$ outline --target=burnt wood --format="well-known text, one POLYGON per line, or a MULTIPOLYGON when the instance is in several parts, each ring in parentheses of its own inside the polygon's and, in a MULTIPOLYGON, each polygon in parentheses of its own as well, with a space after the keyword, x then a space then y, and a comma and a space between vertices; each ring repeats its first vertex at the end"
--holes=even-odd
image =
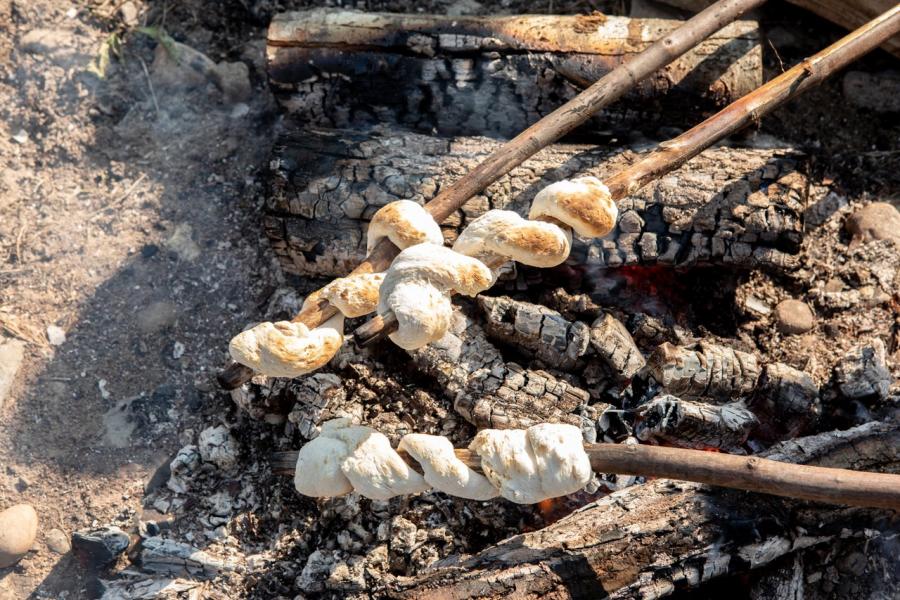
MULTIPOLYGON (((389 591, 393 598, 567 598, 659 598, 715 578, 744 573, 767 565, 781 557, 852 536, 866 539, 867 530, 880 530, 898 526, 897 511, 834 507, 706 487, 700 484, 658 480, 624 489, 586 507, 541 530, 514 536, 473 556, 447 559, 417 576, 397 578, 389 591)), ((846 431, 833 432, 782 443, 765 454, 771 459, 808 465, 878 470, 895 473, 900 469, 900 432, 895 424, 871 423, 846 431)), ((754 459, 676 449, 648 448, 654 452, 705 454, 709 462, 725 459, 748 462, 743 473, 752 476, 754 459)), ((796 480, 785 482, 792 487, 808 486, 811 482, 796 480)), ((628 460, 624 450, 619 464, 628 460)))
MULTIPOLYGON (((319 9, 276 15, 269 28, 267 38, 268 75, 271 86, 284 108, 310 124, 331 127, 390 122, 423 131, 435 130, 443 134, 513 136, 575 96, 581 90, 682 25, 681 20, 633 19, 598 14, 570 16, 526 15, 481 17, 378 13, 319 9)), ((620 126, 648 119, 673 125, 694 123, 696 114, 726 105, 763 84, 759 30, 756 21, 744 20, 727 25, 639 84, 627 96, 628 101, 605 109, 591 121, 598 127, 620 126)))
MULTIPOLYGON (((285 272, 306 276, 344 276, 364 258, 366 225, 378 208, 401 198, 426 203, 501 146, 496 140, 480 137, 440 138, 384 127, 361 131, 306 128, 295 122, 286 125, 275 145, 264 227, 285 272)), ((802 216, 806 201, 807 180, 803 173, 803 157, 789 148, 751 149, 720 147, 705 151, 690 163, 619 201, 620 219, 613 233, 601 240, 574 240, 570 263, 600 267, 661 264, 676 267, 710 264, 743 268, 760 267, 782 270, 795 268, 803 233, 802 216)), ((610 150, 582 144, 557 144, 544 149, 450 214, 442 224, 446 239, 451 243, 466 224, 490 209, 503 208, 526 214, 535 193, 553 181, 580 175, 606 176, 632 164, 639 156, 630 148, 610 150)))

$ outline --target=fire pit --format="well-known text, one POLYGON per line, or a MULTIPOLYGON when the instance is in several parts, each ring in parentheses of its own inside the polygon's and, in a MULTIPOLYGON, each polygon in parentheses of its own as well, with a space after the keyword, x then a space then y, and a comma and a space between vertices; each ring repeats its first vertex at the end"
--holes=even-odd
MULTIPOLYGON (((822 579, 822 570, 805 560, 865 538, 873 540, 872 562, 885 567, 887 586, 896 585, 890 547, 897 524, 897 476, 816 470, 900 471, 900 437, 891 357, 896 355, 900 242, 857 225, 864 218, 824 184, 802 149, 781 141, 726 137, 878 44, 864 28, 762 87, 757 30, 748 22, 730 25, 681 58, 656 58, 665 71, 630 92, 635 111, 599 113, 600 103, 564 124, 536 126, 508 143, 500 140, 566 101, 577 103, 597 92, 583 69, 597 52, 584 28, 630 32, 604 50, 603 72, 614 81, 625 56, 673 44, 688 45, 675 24, 599 17, 462 19, 313 11, 280 16, 271 26, 268 51, 272 82, 287 114, 271 157, 263 223, 273 251, 306 298, 287 292, 271 305, 269 321, 237 335, 230 349, 244 367, 231 366, 221 378, 261 445, 249 440, 258 485, 243 492, 240 475, 207 501, 211 528, 219 515, 268 506, 270 516, 246 518, 244 533, 278 530, 277 550, 225 560, 152 536, 133 552, 149 572, 225 575, 249 570, 264 595, 431 597, 660 597, 754 572, 753 597, 788 597, 822 579), (708 113, 727 106, 688 132, 663 129, 670 141, 632 134, 636 118, 674 124, 685 118, 685 103, 708 113), (591 197, 591 215, 609 217, 593 234, 570 204, 572 196, 591 197), (544 234, 557 245, 531 254, 509 241, 520 228, 531 243, 544 234), (705 486, 700 482, 826 502, 820 504, 705 486), (591 113, 617 124, 599 144, 591 113), (552 42, 538 34, 543 27, 571 33, 552 42), (546 85, 522 87, 538 73, 546 85)), ((237 442, 224 427, 207 429, 172 460, 166 485, 151 495, 165 509, 206 476, 205 466, 233 469, 237 442)), ((878 27, 894 32, 899 14, 888 14, 878 27)), ((735 17, 754 2, 726 2, 735 17)))

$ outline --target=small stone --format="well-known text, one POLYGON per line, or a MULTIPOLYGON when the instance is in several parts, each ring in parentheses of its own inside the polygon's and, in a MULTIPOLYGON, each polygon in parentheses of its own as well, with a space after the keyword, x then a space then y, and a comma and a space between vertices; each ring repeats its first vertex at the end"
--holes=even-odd
POLYGON ((19 340, 8 338, 0 337, 0 410, 2 408, 15 380, 17 374, 24 359, 25 343, 19 340))
POLYGON ((778 329, 785 334, 792 335, 805 333, 811 330, 815 327, 815 317, 812 311, 807 304, 801 301, 793 299, 788 299, 779 303, 775 309, 775 318, 778 329))
POLYGON ((30 504, 19 504, 8 508, 0 513, 0 569, 15 565, 32 548, 38 531, 38 515, 30 504))
POLYGON ((891 382, 891 375, 886 363, 886 350, 883 342, 879 339, 875 339, 869 344, 857 347, 841 359, 834 369, 834 379, 841 394, 846 398, 855 400, 860 399, 884 399, 888 394, 891 382))
POLYGON ((84 568, 99 569, 108 566, 117 560, 119 556, 127 550, 130 544, 130 537, 117 526, 105 526, 97 528, 76 531, 72 536, 71 547, 73 554, 84 568))
POLYGON ((66 335, 65 331, 61 328, 55 325, 49 325, 46 330, 49 343, 54 346, 59 346, 65 343, 66 339, 66 335))
POLYGON ((193 229, 190 224, 184 223, 180 223, 175 228, 173 232, 166 242, 166 247, 177 255, 179 259, 190 262, 195 260, 202 254, 199 245, 192 239, 193 229))
POLYGON ((173 359, 180 359, 184 355, 185 351, 185 346, 181 342, 175 341, 173 345, 173 350, 172 355, 173 359))
POLYGON ((29 141, 29 137, 27 133, 24 129, 19 129, 16 133, 12 135, 12 140, 21 145, 23 145, 29 141))
POLYGON ((66 554, 71 549, 71 545, 68 536, 62 531, 58 529, 52 529, 45 534, 45 542, 47 546, 51 551, 61 555, 66 554))
POLYGON ((158 245, 152 244, 145 244, 141 249, 141 254, 142 258, 148 259, 154 256, 158 253, 159 249, 158 245))
POLYGON ((240 119, 245 116, 250 112, 250 107, 245 103, 241 102, 236 104, 235 104, 229 116, 232 119, 240 119))
POLYGON ((212 463, 222 469, 232 468, 237 463, 238 455, 238 443, 224 425, 207 428, 200 433, 198 444, 200 455, 204 462, 212 463))
POLYGON ((252 88, 249 76, 249 67, 243 62, 238 61, 236 62, 222 62, 217 65, 215 70, 216 74, 216 82, 217 86, 221 91, 226 102, 230 104, 235 104, 246 100, 250 98, 252 94, 252 88))
POLYGON ((893 205, 883 202, 875 202, 857 210, 847 219, 846 228, 856 242, 866 242, 874 240, 893 240, 900 247, 900 212, 893 205))
POLYGON ((138 327, 142 333, 148 334, 161 331, 171 326, 175 323, 177 316, 177 310, 174 303, 167 301, 158 301, 152 303, 142 310, 138 310, 137 321, 138 327))
POLYGON ((111 394, 106 387, 108 384, 107 380, 101 378, 98 382, 98 389, 100 393, 101 398, 105 400, 110 398, 111 394))
POLYGON ((139 13, 137 8, 131 1, 127 1, 118 9, 123 22, 130 27, 137 26, 139 13))

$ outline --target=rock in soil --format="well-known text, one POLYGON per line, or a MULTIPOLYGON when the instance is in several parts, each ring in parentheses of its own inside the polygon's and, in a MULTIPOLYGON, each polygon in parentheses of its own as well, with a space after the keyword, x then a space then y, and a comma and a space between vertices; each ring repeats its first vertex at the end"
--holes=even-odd
POLYGON ((6 399, 12 387, 19 369, 24 358, 25 343, 19 340, 4 338, 0 337, 0 409, 2 409, 6 399))
POLYGON ((900 212, 893 205, 882 202, 875 202, 859 209, 850 216, 846 223, 846 229, 853 237, 854 241, 863 242, 888 239, 893 240, 900 246, 900 212))
POLYGON ((788 299, 781 302, 776 306, 775 313, 777 328, 784 334, 792 335, 805 333, 811 330, 815 327, 815 317, 812 311, 807 304, 801 301, 793 299, 788 299))
POLYGON ((0 512, 0 568, 5 568, 16 564, 31 548, 38 533, 38 515, 30 504, 18 504, 0 512))
POLYGON ((61 555, 68 553, 71 548, 69 538, 61 529, 52 529, 45 534, 45 542, 47 546, 51 551, 61 555))
POLYGON ((115 526, 104 526, 99 528, 76 531, 73 535, 71 546, 73 553, 83 567, 93 569, 100 569, 109 565, 116 561, 120 555, 126 551, 130 544, 130 539, 127 533, 115 526))

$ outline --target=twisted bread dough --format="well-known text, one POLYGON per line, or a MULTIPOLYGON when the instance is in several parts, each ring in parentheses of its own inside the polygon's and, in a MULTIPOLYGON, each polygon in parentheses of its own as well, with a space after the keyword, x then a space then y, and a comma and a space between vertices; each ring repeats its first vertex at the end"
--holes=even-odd
POLYGON ((353 491, 374 499, 386 499, 398 495, 418 493, 433 487, 446 493, 470 499, 487 500, 500 495, 515 503, 531 503, 576 492, 589 482, 591 475, 590 461, 582 446, 580 429, 564 424, 539 424, 524 430, 483 430, 477 434, 469 448, 480 457, 486 478, 469 468, 457 458, 448 439, 440 436, 407 434, 398 445, 422 466, 424 478, 410 468, 390 446, 385 436, 368 427, 351 425, 348 419, 336 419, 323 424, 321 435, 304 446, 299 452, 294 481, 296 489, 304 495, 317 496, 341 495, 353 491))
POLYGON ((397 331, 389 335, 393 342, 405 349, 419 348, 439 339, 446 333, 453 315, 449 294, 453 291, 472 296, 490 287, 493 277, 489 268, 480 261, 435 244, 419 244, 402 251, 395 259, 386 274, 380 290, 378 314, 382 316, 392 310, 399 324, 397 331))
POLYGON ((555 219, 573 228, 577 234, 586 237, 601 237, 609 233, 615 226, 617 215, 617 207, 611 196, 609 189, 597 177, 587 176, 568 180, 559 181, 544 188, 534 197, 529 213, 529 219, 550 218, 555 219))
POLYGON ((401 440, 397 448, 406 452, 421 465, 426 482, 434 488, 447 494, 473 500, 487 500, 497 497, 499 493, 487 478, 471 469, 457 458, 451 443, 446 437, 421 434, 407 434, 401 440))
POLYGON ((555 183, 540 191, 535 198, 527 221, 512 211, 490 210, 466 227, 452 247, 455 251, 477 258, 494 267, 509 258, 527 265, 545 268, 562 264, 569 255, 572 239, 571 229, 584 236, 597 237, 605 235, 615 226, 617 209, 606 186, 594 177, 584 177, 555 183))
POLYGON ((501 495, 513 502, 527 504, 576 492, 590 482, 591 472, 590 461, 583 448, 581 431, 571 424, 537 424, 525 430, 483 430, 478 433, 468 448, 480 456, 485 474, 494 486, 498 487, 501 495))
POLYGON ((351 425, 349 419, 339 418, 324 423, 319 436, 304 446, 299 452, 294 479, 295 488, 302 494, 312 496, 338 496, 354 491, 373 499, 385 500, 394 496, 419 493, 428 490, 429 486, 423 477, 411 469, 391 447, 388 438, 372 428, 351 425))
POLYGON ((453 246, 454 251, 476 258, 488 264, 493 264, 511 259, 527 265, 544 268, 556 266, 565 261, 571 249, 571 233, 555 224, 543 221, 528 221, 513 211, 501 210, 491 210, 476 219, 462 231, 453 246))
POLYGON ((321 297, 326 299, 346 317, 351 318, 363 316, 376 311, 379 295, 379 289, 384 279, 385 273, 367 273, 356 275, 352 274, 335 280, 325 286, 319 293, 321 297))
POLYGON ((386 237, 402 250, 417 244, 427 243, 442 245, 444 241, 440 228, 433 218, 421 205, 409 200, 400 200, 389 203, 377 211, 370 222, 367 233, 367 254, 371 253, 373 249, 382 239, 386 237))
POLYGON ((275 377, 285 377, 292 378, 311 372, 327 364, 340 348, 343 342, 343 315, 339 313, 312 331, 305 324, 287 321, 273 323, 264 322, 244 331, 233 338, 229 345, 229 352, 234 360, 264 374, 275 377))

